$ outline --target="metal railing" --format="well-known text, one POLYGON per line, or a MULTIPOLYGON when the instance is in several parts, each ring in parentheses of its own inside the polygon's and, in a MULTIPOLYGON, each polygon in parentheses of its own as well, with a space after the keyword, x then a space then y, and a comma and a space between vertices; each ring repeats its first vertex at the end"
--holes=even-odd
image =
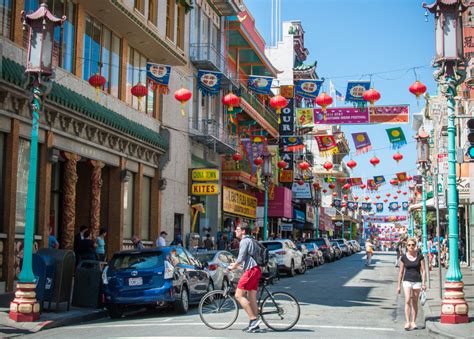
POLYGON ((278 122, 277 115, 269 108, 260 101, 256 95, 251 92, 245 87, 241 85, 240 93, 242 98, 260 114, 271 126, 278 130, 278 122))
POLYGON ((238 140, 237 136, 232 135, 221 125, 216 120, 212 119, 201 119, 197 120, 190 120, 190 130, 191 134, 195 136, 208 137, 212 138, 226 145, 236 149, 238 144, 238 140))
POLYGON ((237 78, 235 71, 231 70, 228 66, 225 56, 221 54, 216 46, 210 43, 191 43, 190 46, 190 57, 191 61, 196 62, 209 62, 211 63, 230 80, 236 80, 237 78))

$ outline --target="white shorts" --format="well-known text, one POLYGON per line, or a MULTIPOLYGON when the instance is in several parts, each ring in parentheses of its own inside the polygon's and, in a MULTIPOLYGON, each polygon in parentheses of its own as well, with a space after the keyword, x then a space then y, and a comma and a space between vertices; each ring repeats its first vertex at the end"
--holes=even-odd
POLYGON ((422 288, 422 284, 421 282, 417 282, 403 281, 403 285, 404 289, 406 287, 413 289, 420 289, 422 288))

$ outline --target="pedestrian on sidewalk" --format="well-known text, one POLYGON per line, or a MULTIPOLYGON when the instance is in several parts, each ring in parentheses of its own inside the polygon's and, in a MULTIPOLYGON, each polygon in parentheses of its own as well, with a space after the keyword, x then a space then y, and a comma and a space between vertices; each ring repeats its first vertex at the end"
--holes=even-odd
POLYGON ((366 261, 365 266, 370 266, 372 257, 374 252, 373 245, 370 240, 371 239, 367 239, 365 244, 366 256, 366 261))
POLYGON ((146 248, 138 236, 134 235, 132 238, 132 242, 136 250, 142 250, 146 248))
POLYGON ((166 246, 166 242, 167 232, 163 231, 160 234, 159 238, 156 241, 156 247, 162 247, 166 246))
POLYGON ((403 255, 400 261, 400 267, 398 281, 397 293, 400 294, 402 285, 403 287, 405 298, 405 312, 406 322, 404 328, 406 331, 417 329, 416 320, 418 309, 418 302, 421 289, 426 290, 425 279, 426 279, 426 275, 423 256, 416 248, 416 238, 410 238, 407 242, 407 253, 403 255))
POLYGON ((105 229, 103 228, 101 228, 99 232, 99 234, 96 238, 97 248, 96 246, 96 251, 98 259, 98 260, 103 261, 105 261, 105 240, 107 233, 105 229))
POLYGON ((206 239, 204 241, 204 247, 208 250, 213 250, 214 248, 214 243, 212 239, 210 234, 209 233, 206 235, 206 239))

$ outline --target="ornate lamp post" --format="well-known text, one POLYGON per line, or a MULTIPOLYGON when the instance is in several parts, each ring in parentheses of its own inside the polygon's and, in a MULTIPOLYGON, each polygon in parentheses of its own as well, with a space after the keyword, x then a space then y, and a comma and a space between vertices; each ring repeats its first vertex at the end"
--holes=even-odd
POLYGON ((315 182, 314 186, 315 188, 315 193, 313 202, 315 207, 315 220, 316 234, 316 238, 319 238, 319 209, 321 205, 321 188, 319 184, 319 182, 317 186, 315 182))
POLYGON ((268 234, 268 192, 269 184, 271 180, 272 176, 272 154, 266 151, 260 156, 263 158, 262 171, 262 175, 264 186, 264 223, 263 236, 263 240, 267 240, 268 234))
POLYGON ((441 323, 468 323, 468 306, 464 298, 462 277, 458 257, 458 208, 456 183, 455 134, 455 98, 457 94, 456 88, 465 78, 464 62, 463 61, 462 14, 469 6, 460 0, 437 0, 430 5, 424 4, 422 6, 435 15, 436 54, 433 65, 439 68, 434 74, 435 79, 439 85, 440 91, 448 100, 448 197, 447 201, 448 209, 449 249, 449 268, 446 275, 445 291, 441 311, 441 323))
POLYGON ((23 262, 15 295, 15 299, 11 302, 9 317, 16 321, 24 322, 36 321, 39 317, 40 305, 36 302, 35 287, 35 278, 32 267, 32 256, 34 229, 36 194, 37 160, 39 114, 43 111, 43 97, 49 93, 51 86, 51 78, 53 74, 52 54, 53 50, 54 28, 63 24, 67 17, 57 18, 49 11, 46 4, 42 3, 39 9, 34 13, 27 15, 22 10, 22 16, 24 27, 28 26, 29 30, 28 39, 28 45, 27 64, 25 72, 28 80, 27 87, 32 100, 31 107, 33 116, 30 149, 28 182, 23 262))

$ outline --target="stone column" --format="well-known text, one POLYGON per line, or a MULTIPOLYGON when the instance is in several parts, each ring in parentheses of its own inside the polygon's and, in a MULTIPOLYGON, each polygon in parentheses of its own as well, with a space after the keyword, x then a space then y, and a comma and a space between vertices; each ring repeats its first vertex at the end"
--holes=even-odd
POLYGON ((90 163, 92 165, 91 184, 91 196, 90 219, 91 217, 90 225, 92 232, 92 238, 94 239, 98 234, 100 226, 101 198, 102 176, 102 169, 105 165, 103 162, 95 160, 91 160, 90 163))
POLYGON ((76 184, 78 179, 77 172, 77 162, 80 158, 80 156, 75 154, 64 152, 63 156, 66 160, 64 168, 64 183, 63 218, 63 233, 61 241, 61 248, 66 249, 73 250, 74 246, 75 221, 76 211, 76 184))

